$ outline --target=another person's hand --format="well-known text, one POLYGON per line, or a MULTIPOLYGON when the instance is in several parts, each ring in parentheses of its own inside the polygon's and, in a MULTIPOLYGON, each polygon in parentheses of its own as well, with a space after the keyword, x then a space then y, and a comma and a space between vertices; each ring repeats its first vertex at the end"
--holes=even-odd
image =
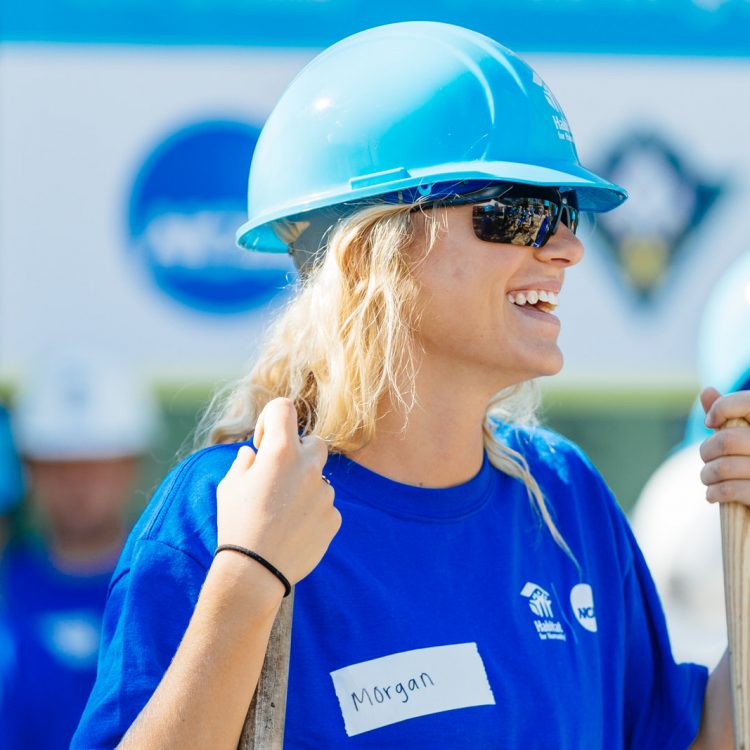
POLYGON ((722 396, 715 388, 705 388, 701 393, 701 400, 706 416, 706 425, 716 431, 700 445, 700 453, 705 465, 701 472, 701 480, 708 487, 706 497, 711 502, 739 502, 750 506, 750 424, 719 429, 729 420, 740 419, 750 422, 750 391, 741 391, 722 396))
POLYGON ((217 504, 218 544, 232 544, 251 549, 277 567, 293 584, 308 575, 320 561, 341 524, 341 515, 333 505, 334 491, 321 474, 328 456, 327 443, 315 436, 298 437, 297 416, 293 402, 288 399, 277 398, 266 405, 259 417, 253 440, 257 455, 247 446, 241 446, 235 460, 217 489, 217 504))

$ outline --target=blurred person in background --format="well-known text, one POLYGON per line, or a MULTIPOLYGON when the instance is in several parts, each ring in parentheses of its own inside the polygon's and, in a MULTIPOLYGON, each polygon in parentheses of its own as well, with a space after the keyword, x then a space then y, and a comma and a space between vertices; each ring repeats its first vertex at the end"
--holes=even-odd
POLYGON ((22 475, 19 460, 12 436, 9 413, 4 405, 0 402, 0 551, 4 546, 7 540, 8 526, 8 516, 18 504, 23 493, 22 475))
POLYGON ((80 358, 61 361, 41 370, 19 397, 14 414, 14 432, 27 474, 31 515, 36 533, 10 541, 0 563, 0 592, 5 628, 6 658, 0 693, 0 741, 4 750, 55 750, 67 748, 94 681, 103 609, 110 578, 127 532, 127 510, 138 477, 139 461, 152 440, 156 420, 153 402, 122 371, 91 359, 80 358))
MULTIPOLYGON (((20 463, 12 437, 9 414, 5 406, 0 403, 0 555, 8 539, 9 516, 18 505, 23 493, 23 484, 20 463)), ((1 677, 10 674, 14 664, 14 650, 9 625, 0 608, 0 705, 3 701, 3 694, 6 680, 1 677)), ((4 721, 0 718, 0 749, 11 746, 5 737, 7 729, 4 721)))
MULTIPOLYGON (((667 620, 673 651, 676 659, 715 665, 719 661, 727 642, 720 518, 719 509, 701 501, 706 497, 706 487, 698 478, 704 478, 701 444, 710 434, 704 423, 703 409, 698 402, 689 417, 684 439, 654 473, 645 486, 633 510, 633 527, 660 593, 667 620)), ((699 335, 699 371, 702 385, 714 384, 724 394, 750 389, 750 252, 730 265, 714 288, 705 307, 699 335)))

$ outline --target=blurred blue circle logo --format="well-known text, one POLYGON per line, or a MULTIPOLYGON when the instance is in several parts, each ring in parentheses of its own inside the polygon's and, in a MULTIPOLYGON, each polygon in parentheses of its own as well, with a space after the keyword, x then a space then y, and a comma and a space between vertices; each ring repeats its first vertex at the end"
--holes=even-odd
POLYGON ((192 125, 175 132, 158 145, 140 169, 131 192, 128 221, 129 234, 134 248, 157 286, 170 297, 191 308, 212 313, 225 314, 244 312, 263 305, 289 286, 294 269, 288 256, 247 252, 237 248, 234 241, 235 231, 246 220, 247 179, 250 163, 260 130, 247 124, 228 121, 211 121, 192 125))

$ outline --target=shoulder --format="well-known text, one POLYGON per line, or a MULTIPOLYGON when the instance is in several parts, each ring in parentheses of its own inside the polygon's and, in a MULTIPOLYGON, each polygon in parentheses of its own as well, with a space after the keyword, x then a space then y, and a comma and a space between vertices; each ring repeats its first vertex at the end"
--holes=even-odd
POLYGON ((208 569, 216 542, 216 488, 229 468, 241 443, 211 446, 192 454, 175 466, 163 480, 131 532, 115 576, 125 571, 142 550, 152 549, 156 546, 170 548, 191 558, 201 567, 208 569))
POLYGON ((581 448, 573 442, 554 431, 538 426, 525 426, 500 424, 495 434, 500 442, 523 456, 532 475, 538 484, 561 532, 577 554, 585 547, 599 546, 603 549, 618 549, 621 563, 624 567, 631 556, 628 524, 621 509, 608 485, 581 448))
POLYGON ((502 444, 521 454, 528 464, 530 470, 535 476, 540 473, 554 476, 566 483, 582 480, 603 483, 601 476, 585 453, 577 444, 553 430, 537 425, 524 425, 495 422, 493 433, 502 444))
POLYGON ((581 563, 588 569, 592 567, 612 570, 604 561, 611 560, 623 576, 632 568, 637 546, 625 514, 605 480, 582 449, 578 445, 554 431, 538 426, 499 425, 497 438, 524 456, 532 474, 539 484, 561 533, 581 563))
POLYGON ((228 470, 241 444, 222 444, 209 447, 192 454, 184 459, 171 470, 157 489, 152 500, 137 527, 143 538, 154 538, 158 536, 173 507, 177 506, 176 512, 188 513, 205 512, 207 504, 212 508, 215 504, 215 494, 217 486, 228 470))

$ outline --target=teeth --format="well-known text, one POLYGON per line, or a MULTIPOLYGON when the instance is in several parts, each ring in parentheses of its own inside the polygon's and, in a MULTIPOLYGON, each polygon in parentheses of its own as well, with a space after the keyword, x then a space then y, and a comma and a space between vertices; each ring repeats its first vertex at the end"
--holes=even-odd
POLYGON ((542 302, 539 309, 546 311, 550 311, 558 305, 558 293, 542 290, 526 290, 522 292, 512 292, 507 294, 507 299, 510 303, 518 305, 535 305, 542 302))

